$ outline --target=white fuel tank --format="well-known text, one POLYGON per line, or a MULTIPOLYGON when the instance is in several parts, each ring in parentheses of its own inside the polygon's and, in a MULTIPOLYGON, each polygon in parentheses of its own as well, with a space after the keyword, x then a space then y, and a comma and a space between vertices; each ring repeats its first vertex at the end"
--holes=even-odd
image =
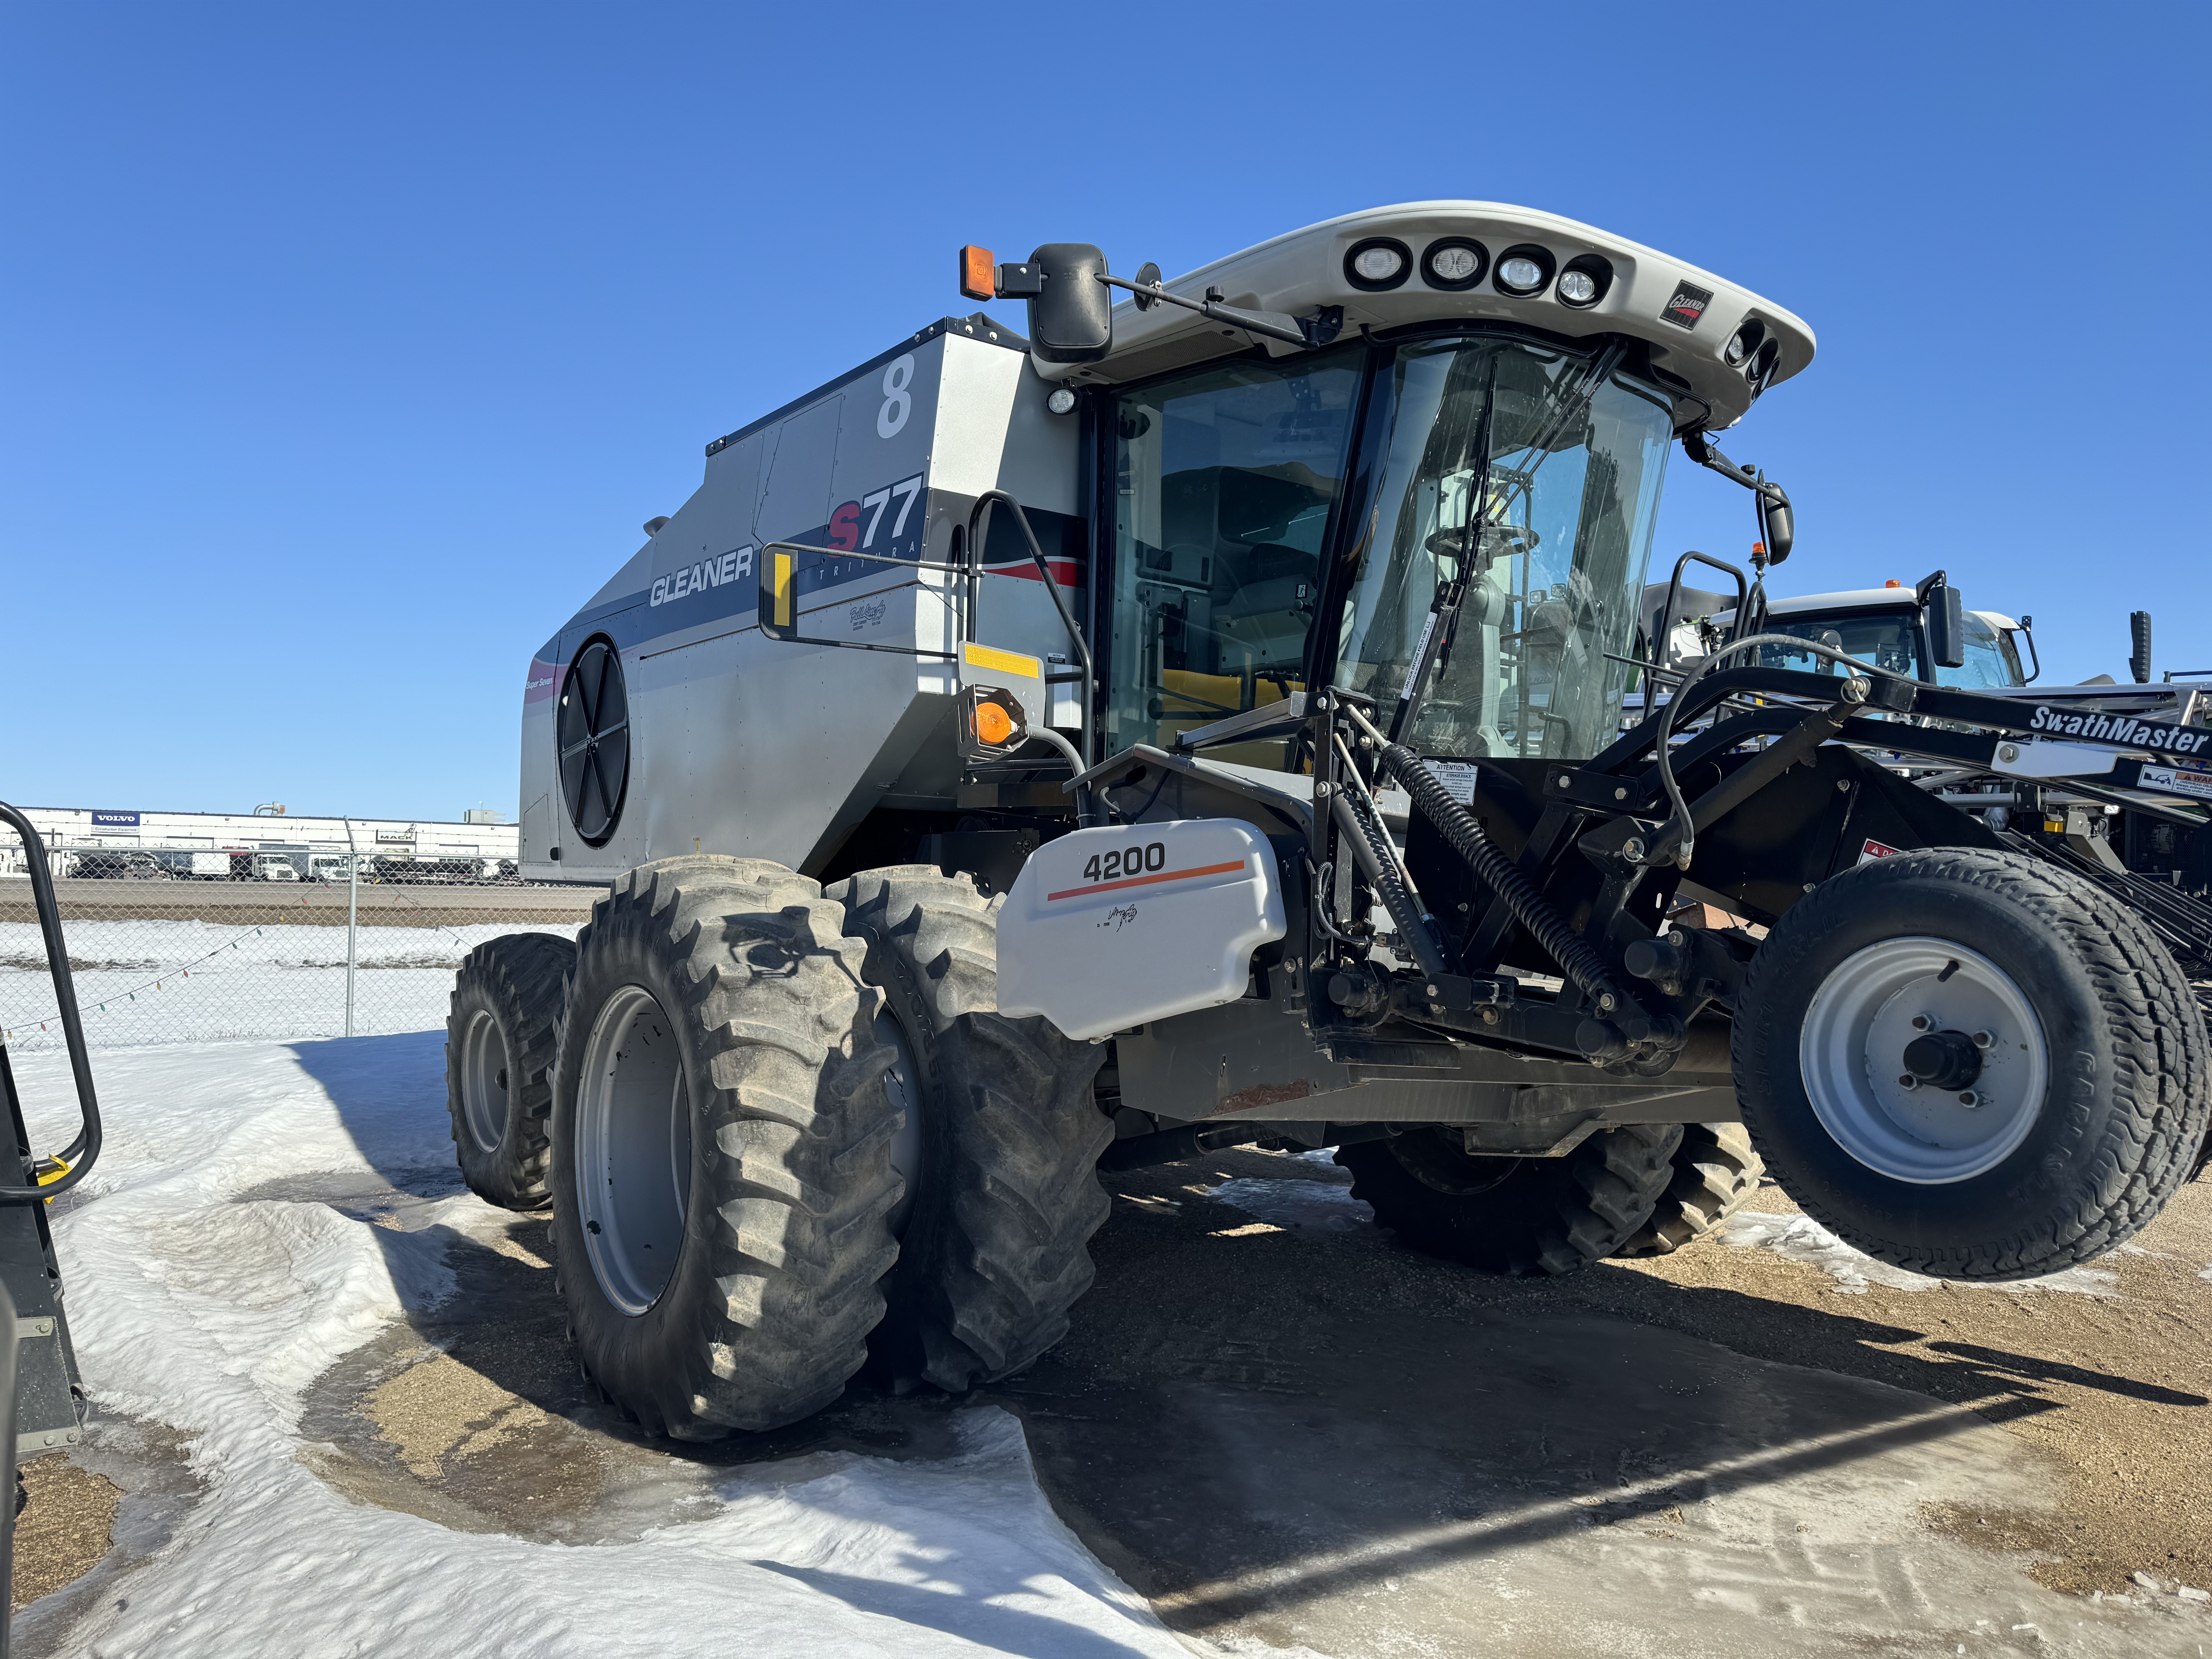
POLYGON ((1048 843, 1030 856, 1008 895, 998 922, 998 990, 1000 1012, 1015 1016, 1043 1015, 1071 1039, 1090 1039, 1169 1016, 1235 1001, 1247 991, 1252 951, 1283 936, 1286 927, 1273 850, 1262 833, 1249 823, 1222 819, 1195 819, 1079 830, 1048 843))

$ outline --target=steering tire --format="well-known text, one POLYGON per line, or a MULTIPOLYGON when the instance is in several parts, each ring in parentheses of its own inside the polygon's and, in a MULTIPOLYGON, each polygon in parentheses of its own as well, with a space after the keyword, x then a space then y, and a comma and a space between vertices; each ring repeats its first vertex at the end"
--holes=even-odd
POLYGON ((1747 1127, 1779 1183, 1809 1214, 1867 1255, 1922 1273, 1966 1280, 2010 1280, 2046 1274, 2102 1255, 2145 1225, 2190 1174, 2212 1117, 2205 1029, 2186 978, 2142 918, 2070 872, 2004 852, 1939 848, 1881 859, 1830 879, 1784 915, 1753 958, 1732 1025, 1732 1067, 1747 1127))

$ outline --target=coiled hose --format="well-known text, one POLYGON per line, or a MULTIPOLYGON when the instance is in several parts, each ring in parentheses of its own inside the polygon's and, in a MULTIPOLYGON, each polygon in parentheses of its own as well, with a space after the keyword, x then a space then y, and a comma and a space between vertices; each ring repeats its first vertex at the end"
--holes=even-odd
POLYGON ((1448 967, 1431 934, 1423 911, 1401 878, 1395 859, 1389 854, 1386 828, 1379 822, 1363 789, 1340 788, 1334 800, 1340 826, 1352 841, 1355 855, 1396 927, 1399 936, 1423 972, 1432 977, 1446 973, 1448 967))
POLYGON ((1412 800, 1472 868, 1476 876, 1504 902, 1515 917, 1560 964, 1567 975, 1603 1014, 1638 1006, 1613 981, 1601 959, 1536 889, 1517 866, 1492 843, 1470 811, 1458 802, 1413 751, 1399 744, 1385 742, 1378 749, 1380 769, 1406 789, 1412 800))

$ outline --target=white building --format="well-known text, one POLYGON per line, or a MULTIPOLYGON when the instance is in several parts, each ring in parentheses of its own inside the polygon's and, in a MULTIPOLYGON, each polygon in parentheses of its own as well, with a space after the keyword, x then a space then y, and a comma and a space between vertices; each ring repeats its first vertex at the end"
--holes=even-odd
MULTIPOLYGON (((404 878, 411 865, 450 878, 512 874, 519 852, 519 830, 514 824, 412 821, 262 814, 218 814, 131 810, 28 807, 21 809, 55 857, 56 875, 120 872, 131 865, 183 878, 286 879, 343 877, 347 858, 359 856, 364 869, 404 878)), ((0 873, 21 875, 27 872, 21 842, 13 830, 0 825, 0 873)))

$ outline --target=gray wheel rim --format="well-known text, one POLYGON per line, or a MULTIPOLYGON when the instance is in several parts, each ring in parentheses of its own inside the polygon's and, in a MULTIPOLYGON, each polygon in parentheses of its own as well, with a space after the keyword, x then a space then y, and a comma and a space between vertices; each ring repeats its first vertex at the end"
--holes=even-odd
POLYGON ((2047 1039, 2033 1005, 2011 976, 1990 959, 1954 943, 1928 936, 1907 936, 1867 946, 1840 963, 1820 988, 1808 1010, 1800 1039, 1801 1071, 1811 1105, 1824 1129, 1857 1162, 1883 1176, 1911 1184, 1942 1185, 1969 1180, 1996 1167, 2019 1148, 2041 1114, 2050 1077, 2047 1039), (1917 1035, 1915 1017, 1929 1018, 1936 1029, 1990 1035, 1970 1107, 1957 1091, 1904 1086, 1904 1048, 1917 1035))
POLYGON ((883 1077, 882 1085, 890 1107, 903 1115, 890 1144, 890 1160, 904 1187, 901 1196, 887 1218, 893 1237, 902 1239, 919 1193, 924 1160, 924 1146, 920 1077, 909 1044, 896 1019, 888 1014, 878 1016, 877 1036, 892 1048, 896 1058, 883 1077))
POLYGON ((676 1028, 648 991, 631 985, 611 996, 594 1023, 580 1075, 574 1133, 574 1167, 578 1202, 587 1255, 603 1293, 623 1313, 641 1316, 659 1299, 673 1274, 684 1243, 691 1166, 691 1114, 676 1028))
POLYGON ((460 1077, 464 1115, 467 1129, 478 1148, 487 1153, 496 1152, 503 1139, 508 1115, 508 1055, 497 1018, 487 1010, 477 1010, 465 1030, 462 1046, 460 1077))

